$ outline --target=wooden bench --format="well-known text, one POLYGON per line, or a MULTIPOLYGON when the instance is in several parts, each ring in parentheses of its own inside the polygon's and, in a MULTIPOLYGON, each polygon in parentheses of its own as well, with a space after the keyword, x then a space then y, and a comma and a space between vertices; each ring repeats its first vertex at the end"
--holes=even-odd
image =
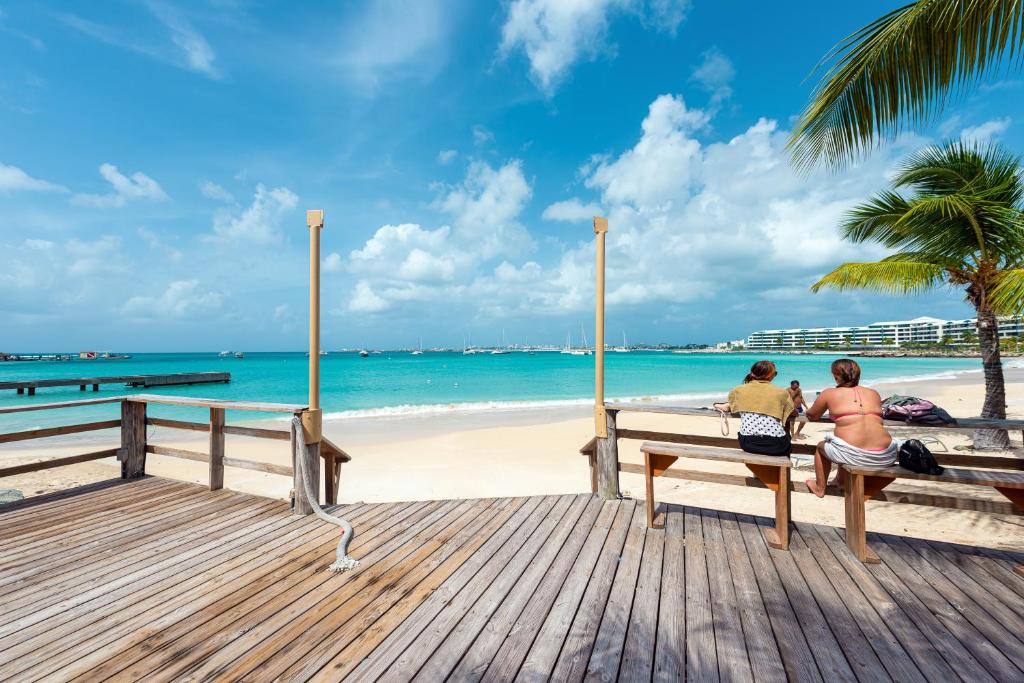
POLYGON ((790 501, 791 495, 790 478, 791 460, 787 457, 758 455, 747 453, 737 448, 721 448, 702 446, 692 446, 655 442, 644 442, 641 447, 645 460, 646 506, 648 527, 654 527, 654 510, 653 477, 660 476, 680 458, 692 458, 726 462, 742 463, 768 488, 775 492, 775 529, 764 529, 765 540, 771 547, 785 550, 789 548, 790 501))
POLYGON ((866 545, 865 503, 897 479, 922 480, 993 487, 1011 501, 1019 511, 1024 512, 1024 472, 1007 472, 947 467, 942 475, 920 474, 895 466, 880 469, 842 465, 839 470, 844 492, 845 504, 846 544, 860 561, 868 563, 879 563, 879 557, 866 545))

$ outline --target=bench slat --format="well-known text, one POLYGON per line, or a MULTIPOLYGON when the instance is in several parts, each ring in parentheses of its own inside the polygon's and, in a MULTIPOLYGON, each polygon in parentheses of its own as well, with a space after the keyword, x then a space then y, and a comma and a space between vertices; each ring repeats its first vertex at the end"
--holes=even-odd
POLYGON ((892 477, 898 479, 912 479, 985 486, 995 486, 1007 488, 1024 489, 1024 473, 1012 472, 987 471, 957 468, 946 468, 942 475, 919 474, 897 466, 882 468, 856 467, 844 465, 842 467, 850 472, 867 476, 884 477, 892 477))
POLYGON ((747 453, 738 449, 731 449, 700 446, 687 446, 675 444, 651 442, 644 442, 641 446, 641 452, 676 457, 705 459, 746 464, 765 465, 776 467, 792 467, 790 458, 778 456, 769 456, 747 453))

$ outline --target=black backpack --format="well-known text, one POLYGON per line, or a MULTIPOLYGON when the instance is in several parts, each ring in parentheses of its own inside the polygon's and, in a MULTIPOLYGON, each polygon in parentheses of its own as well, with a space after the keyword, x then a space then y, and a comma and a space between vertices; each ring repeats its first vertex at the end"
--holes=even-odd
POLYGON ((939 466, 933 455, 921 441, 916 439, 909 439, 901 444, 898 453, 898 460, 899 466, 919 474, 940 475, 944 472, 944 468, 939 466))

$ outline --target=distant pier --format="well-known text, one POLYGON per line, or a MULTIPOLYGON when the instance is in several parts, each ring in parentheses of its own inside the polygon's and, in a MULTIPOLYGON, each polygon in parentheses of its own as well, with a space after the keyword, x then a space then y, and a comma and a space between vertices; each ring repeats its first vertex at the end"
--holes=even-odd
POLYGON ((19 394, 35 395, 36 388, 70 386, 79 385, 80 392, 91 386, 93 391, 99 391, 99 386, 105 384, 119 384, 132 387, 149 387, 217 383, 226 383, 231 380, 230 372, 195 372, 152 375, 133 375, 52 379, 24 380, 0 382, 0 390, 14 389, 19 394))

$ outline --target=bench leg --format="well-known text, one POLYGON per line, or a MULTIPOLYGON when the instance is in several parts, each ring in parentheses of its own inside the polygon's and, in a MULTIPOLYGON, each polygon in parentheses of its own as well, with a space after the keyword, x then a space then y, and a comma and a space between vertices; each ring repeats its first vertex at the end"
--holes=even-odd
POLYGON ((789 550, 789 527, 791 519, 790 506, 791 501, 790 480, 790 468, 747 464, 747 468, 767 487, 775 493, 775 529, 763 529, 763 535, 767 544, 771 547, 782 550, 789 550))
POLYGON ((865 563, 879 563, 880 561, 876 554, 867 546, 866 537, 865 514, 865 489, 864 475, 850 473, 840 467, 840 476, 843 477, 844 489, 846 530, 845 528, 846 543, 858 560, 865 563))
POLYGON ((646 497, 646 516, 648 528, 654 528, 654 513, 655 505, 653 489, 653 472, 650 454, 645 452, 645 475, 646 497))
POLYGON ((789 528, 791 520, 791 501, 790 478, 790 469, 780 467, 778 478, 779 486, 775 493, 775 533, 777 544, 773 544, 769 539, 769 545, 782 550, 789 550, 789 528))
MULTIPOLYGON (((1004 487, 993 487, 1007 498, 1019 509, 1024 511, 1024 489, 1012 489, 1004 487)), ((1014 567, 1015 572, 1022 577, 1024 577, 1024 564, 1019 564, 1014 567)))

